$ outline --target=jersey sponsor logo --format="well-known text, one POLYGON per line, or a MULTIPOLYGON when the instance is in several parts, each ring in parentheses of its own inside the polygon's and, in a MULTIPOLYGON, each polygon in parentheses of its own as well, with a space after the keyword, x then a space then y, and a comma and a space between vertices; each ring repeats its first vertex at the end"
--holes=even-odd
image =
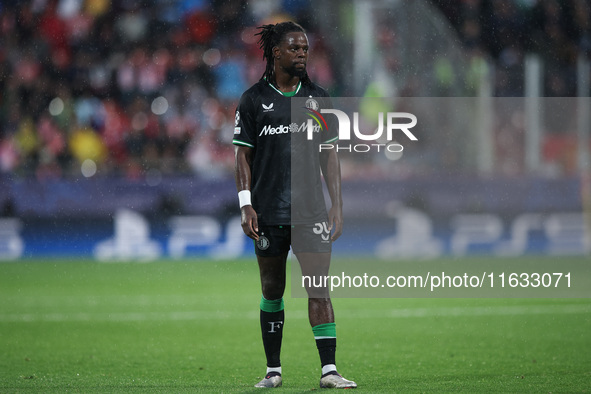
POLYGON ((267 125, 260 131, 259 136, 262 136, 293 133, 306 132, 308 131, 308 127, 312 127, 312 132, 316 133, 320 131, 321 127, 317 125, 310 124, 305 122, 298 125, 298 124, 294 122, 288 125, 281 125, 274 127, 267 125))
POLYGON ((322 127, 318 124, 313 124, 310 122, 305 122, 298 126, 298 128, 297 132, 307 132, 310 127, 313 133, 317 133, 321 131, 322 127))
POLYGON ((299 128, 300 127, 296 124, 298 123, 292 123, 288 126, 284 125, 279 125, 275 127, 273 127, 270 125, 265 125, 259 134, 259 136, 267 135, 286 134, 287 134, 291 132, 297 132, 299 128))
POLYGON ((319 112, 312 108, 308 106, 308 101, 306 104, 308 111, 307 115, 311 117, 312 119, 309 119, 307 123, 308 138, 308 139, 312 139, 311 136, 311 132, 316 132, 315 127, 318 127, 318 130, 322 130, 324 126, 327 131, 328 129, 327 123, 324 118, 319 112), (316 125, 313 125, 312 118, 316 121, 316 125))
POLYGON ((263 112, 269 112, 274 111, 274 107, 273 109, 274 103, 268 104, 270 105, 266 105, 263 103, 262 102, 263 112))

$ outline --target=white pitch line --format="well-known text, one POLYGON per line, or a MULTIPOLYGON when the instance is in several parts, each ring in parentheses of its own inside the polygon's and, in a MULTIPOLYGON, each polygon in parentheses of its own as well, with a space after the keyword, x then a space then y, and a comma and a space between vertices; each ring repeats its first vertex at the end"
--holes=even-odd
POLYGON ((79 313, 45 313, 35 314, 31 313, 15 314, 0 314, 0 323, 29 322, 95 322, 99 321, 110 322, 130 322, 153 321, 184 321, 242 319, 251 319, 258 318, 259 314, 256 310, 250 313, 239 313, 221 312, 192 311, 186 312, 174 311, 172 312, 130 312, 102 313, 91 313, 87 312, 79 313))
MULTIPOLYGON (((556 305, 534 305, 454 307, 410 308, 377 310, 349 310, 341 309, 337 310, 339 319, 350 319, 365 318, 369 319, 390 318, 460 317, 527 315, 562 314, 591 314, 591 305, 583 304, 558 304, 556 305)), ((35 322, 135 322, 150 321, 182 321, 259 319, 259 313, 254 306, 252 311, 235 312, 219 311, 181 311, 159 312, 116 312, 112 313, 98 312, 62 313, 14 313, 0 314, 0 323, 35 322)), ((307 318, 305 311, 292 311, 286 310, 286 317, 297 319, 307 318)))
MULTIPOLYGON (((418 308, 414 308, 396 309, 388 311, 370 311, 366 317, 364 311, 353 315, 350 317, 375 318, 381 315, 385 317, 402 318, 443 317, 466 317, 489 316, 528 315, 555 314, 582 314, 586 313, 591 314, 591 305, 583 304, 566 304, 562 305, 525 305, 503 306, 492 306, 488 307, 484 306, 448 307, 418 308)), ((340 316, 345 318, 345 315, 340 316)))
MULTIPOLYGON (((3 304, 9 305, 16 304, 23 308, 34 307, 54 308, 59 307, 91 307, 99 305, 109 305, 156 306, 185 305, 202 305, 206 303, 210 305, 216 302, 215 297, 205 299, 195 295, 184 294, 162 295, 99 295, 98 296, 88 295, 79 297, 65 296, 46 296, 40 297, 26 296, 6 296, 0 300, 0 309, 3 304)), ((252 297, 255 303, 259 301, 256 297, 252 297)))

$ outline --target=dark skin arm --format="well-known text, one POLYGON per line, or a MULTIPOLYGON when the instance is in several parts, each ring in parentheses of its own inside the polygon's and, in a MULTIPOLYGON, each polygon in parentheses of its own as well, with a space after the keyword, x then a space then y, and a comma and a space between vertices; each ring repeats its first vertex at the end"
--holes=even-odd
MULTIPOLYGON (((236 186, 238 191, 246 190, 250 190, 252 177, 251 170, 253 150, 252 148, 244 146, 235 146, 235 176, 236 186)), ((251 205, 246 205, 241 208, 241 223, 244 233, 253 240, 258 240, 258 223, 257 214, 251 205)))
POLYGON ((342 201, 341 188, 341 178, 340 163, 335 148, 327 150, 323 150, 320 154, 320 160, 321 168, 328 190, 332 205, 328 213, 329 217, 329 227, 332 232, 331 240, 334 242, 341 236, 343 227, 342 201))

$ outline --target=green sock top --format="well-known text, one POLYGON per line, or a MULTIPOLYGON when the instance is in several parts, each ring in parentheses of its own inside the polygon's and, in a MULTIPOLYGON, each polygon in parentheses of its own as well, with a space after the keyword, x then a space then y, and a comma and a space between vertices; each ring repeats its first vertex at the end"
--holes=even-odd
POLYGON ((314 334, 314 339, 319 339, 336 338, 336 323, 332 322, 334 323, 328 323, 322 324, 312 327, 312 330, 314 334))
POLYGON ((278 312, 284 310, 284 303, 283 298, 282 298, 275 300, 268 300, 262 296, 261 295, 260 308, 261 310, 265 312, 278 312))

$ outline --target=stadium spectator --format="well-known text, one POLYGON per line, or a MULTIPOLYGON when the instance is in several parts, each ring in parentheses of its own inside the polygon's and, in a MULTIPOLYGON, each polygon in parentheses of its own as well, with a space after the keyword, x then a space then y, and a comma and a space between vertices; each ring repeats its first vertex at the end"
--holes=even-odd
MULTIPOLYGON (((206 150, 215 153, 216 166, 232 173, 231 147, 225 145, 219 126, 232 117, 226 109, 235 107, 238 93, 257 80, 262 72, 259 61, 261 54, 252 39, 252 27, 263 20, 285 19, 286 12, 300 20, 310 21, 315 5, 308 0, 275 2, 235 0, 187 0, 150 2, 139 7, 137 2, 113 2, 105 0, 27 0, 0 3, 0 171, 32 178, 47 171, 37 171, 39 166, 52 167, 51 176, 69 176, 81 173, 77 162, 70 157, 69 141, 75 125, 89 126, 103 141, 108 153, 97 175, 124 174, 128 166, 140 175, 154 165, 156 153, 166 171, 206 171, 188 153, 206 150), (152 158, 144 164, 142 154, 128 152, 125 141, 135 138, 133 104, 138 96, 145 100, 143 112, 151 122, 155 122, 160 136, 148 149, 152 158), (66 143, 63 152, 56 151, 57 139, 47 137, 49 111, 52 126, 66 143), (151 109, 152 102, 159 97, 166 99, 167 111, 156 116, 151 109), (210 100, 216 101, 222 110, 206 114, 210 100), (180 122, 186 131, 178 132, 180 122), (202 139, 202 133, 213 135, 202 139)), ((573 75, 578 55, 591 53, 591 0, 585 0, 430 0, 438 6, 456 29, 466 49, 474 59, 472 73, 466 81, 468 91, 474 87, 483 66, 479 59, 487 55, 494 59, 496 71, 495 94, 499 96, 523 96, 523 59, 528 51, 540 53, 545 63, 544 96, 574 96, 577 88, 573 75)), ((330 90, 346 91, 336 69, 321 49, 308 66, 315 80, 330 90)), ((385 53, 387 71, 394 72, 400 66, 396 52, 396 37, 386 24, 381 24, 379 45, 390 52, 385 53)), ((450 76, 444 60, 437 64, 443 95, 450 76)), ((313 45, 322 48, 325 44, 313 26, 306 26, 313 45)))

